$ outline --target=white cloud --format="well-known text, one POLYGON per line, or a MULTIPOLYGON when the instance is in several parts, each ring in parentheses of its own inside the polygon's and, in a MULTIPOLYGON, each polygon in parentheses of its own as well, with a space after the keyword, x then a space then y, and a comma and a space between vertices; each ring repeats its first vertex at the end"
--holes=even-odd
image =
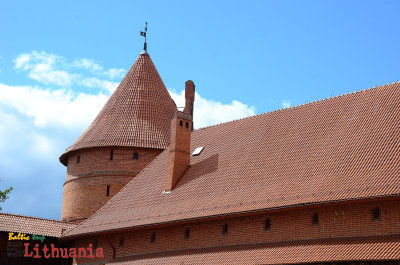
POLYGON ((96 63, 94 60, 86 58, 77 59, 72 62, 68 62, 64 57, 44 52, 33 51, 29 54, 21 54, 14 60, 16 69, 28 72, 28 77, 43 84, 50 85, 55 85, 63 87, 71 87, 74 85, 80 85, 92 88, 105 90, 112 93, 119 84, 112 81, 110 81, 116 78, 122 78, 126 72, 124 69, 112 68, 104 70, 102 66, 96 63))
POLYGON ((86 94, 82 93, 76 94, 70 91, 69 92, 60 89, 56 90, 42 89, 36 87, 20 86, 8 86, 0 83, 0 90, 2 95, 0 98, 0 105, 13 108, 21 114, 28 117, 33 118, 34 125, 39 127, 54 126, 59 126, 67 128, 77 128, 81 129, 88 126, 95 116, 100 110, 106 101, 108 97, 102 93, 95 95, 86 94))
POLYGON ((118 87, 119 83, 105 80, 97 79, 99 78, 95 78, 91 77, 93 78, 86 78, 78 82, 81 84, 81 85, 92 88, 100 88, 106 90, 111 93, 114 92, 117 87, 118 87))
POLYGON ((283 100, 282 102, 282 106, 283 108, 287 108, 291 107, 291 102, 287 100, 283 100))
POLYGON ((120 78, 124 77, 125 73, 126 75, 126 70, 121 68, 117 69, 118 68, 112 68, 108 70, 103 72, 103 74, 111 79, 120 78))
POLYGON ((55 70, 56 64, 62 62, 64 58, 52 54, 48 54, 44 52, 38 52, 34 51, 30 54, 22 54, 15 59, 15 65, 16 69, 21 69, 27 71, 30 78, 42 83, 47 84, 53 84, 61 86, 67 86, 71 85, 72 78, 69 73, 63 70, 55 70))
POLYGON ((76 67, 80 67, 85 69, 88 70, 94 71, 96 71, 94 72, 103 70, 103 67, 94 62, 95 61, 91 59, 81 58, 83 59, 78 59, 73 62, 72 65, 76 67))
MULTIPOLYGON (((194 109, 194 124, 196 128, 199 128, 211 125, 229 121, 250 116, 255 115, 256 111, 255 107, 247 105, 236 100, 234 100, 229 104, 225 104, 216 101, 203 98, 196 92, 195 98, 194 109)), ((177 93, 169 91, 172 97, 176 103, 178 107, 185 105, 185 100, 184 91, 177 93)))

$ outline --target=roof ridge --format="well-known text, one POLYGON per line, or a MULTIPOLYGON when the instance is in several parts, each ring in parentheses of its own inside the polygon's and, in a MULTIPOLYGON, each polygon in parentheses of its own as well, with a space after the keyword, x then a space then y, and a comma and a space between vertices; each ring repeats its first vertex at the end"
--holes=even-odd
POLYGON ((194 132, 205 129, 222 125, 239 121, 246 119, 254 118, 263 115, 265 115, 285 110, 292 109, 299 107, 316 103, 333 99, 341 97, 359 93, 375 89, 382 87, 400 83, 400 81, 390 83, 376 86, 365 89, 355 91, 330 97, 308 102, 298 105, 285 108, 282 108, 254 115, 236 119, 230 121, 224 122, 219 123, 199 128, 194 130, 194 132))
POLYGON ((59 222, 57 223, 73 224, 73 223, 60 220, 51 219, 38 217, 22 215, 8 213, 0 212, 0 215, 6 215, 20 217, 34 219, 36 219, 50 221, 59 222))

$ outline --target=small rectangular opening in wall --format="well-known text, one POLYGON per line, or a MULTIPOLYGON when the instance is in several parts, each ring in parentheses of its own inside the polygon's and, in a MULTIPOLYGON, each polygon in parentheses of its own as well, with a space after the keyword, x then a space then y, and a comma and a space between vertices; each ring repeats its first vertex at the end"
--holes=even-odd
POLYGON ((124 246, 124 236, 122 236, 120 237, 119 246, 122 247, 124 246))
POLYGON ((185 231, 185 239, 189 239, 190 237, 190 228, 186 228, 185 231))
POLYGON ((376 221, 380 220, 380 208, 375 208, 373 211, 373 220, 376 221))
POLYGON ((223 229, 223 235, 229 234, 228 233, 228 224, 226 224, 228 223, 224 224, 223 229))
POLYGON ((153 232, 151 235, 150 243, 151 241, 151 243, 155 243, 156 239, 156 233, 153 232))
POLYGON ((77 158, 76 163, 79 164, 80 162, 80 156, 77 156, 77 158))
POLYGON ((96 250, 98 246, 98 241, 96 240, 98 239, 94 240, 93 245, 93 249, 96 250))
POLYGON ((107 185, 106 194, 106 196, 109 196, 110 194, 110 185, 107 185))
POLYGON ((110 152, 110 160, 113 160, 113 154, 114 156, 113 148, 110 152))
POLYGON ((271 218, 270 220, 269 218, 265 220, 264 230, 266 231, 270 231, 271 229, 271 218))
POLYGON ((139 156, 140 155, 136 152, 134 153, 132 158, 135 160, 138 160, 139 156))
POLYGON ((319 221, 319 217, 318 213, 316 213, 313 215, 312 224, 314 225, 318 225, 319 221))

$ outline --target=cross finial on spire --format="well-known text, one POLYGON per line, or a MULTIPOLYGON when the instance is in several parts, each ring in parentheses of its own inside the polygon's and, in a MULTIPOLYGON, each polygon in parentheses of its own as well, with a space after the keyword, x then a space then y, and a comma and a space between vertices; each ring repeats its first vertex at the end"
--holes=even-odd
POLYGON ((146 40, 147 36, 147 22, 145 22, 145 29, 144 33, 143 31, 140 31, 140 35, 145 37, 144 47, 144 51, 148 52, 147 51, 147 38, 146 40))

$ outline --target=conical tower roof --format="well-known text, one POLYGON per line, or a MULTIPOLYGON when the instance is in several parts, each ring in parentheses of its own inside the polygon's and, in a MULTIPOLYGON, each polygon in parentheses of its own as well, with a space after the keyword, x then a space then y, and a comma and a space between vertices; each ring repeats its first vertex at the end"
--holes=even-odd
POLYGON ((104 147, 118 146, 125 147, 137 147, 165 149, 169 145, 170 131, 170 121, 177 108, 166 88, 150 57, 146 52, 142 52, 122 81, 103 108, 89 127, 65 152, 59 159, 65 165, 68 154, 74 151, 85 148, 104 147))

